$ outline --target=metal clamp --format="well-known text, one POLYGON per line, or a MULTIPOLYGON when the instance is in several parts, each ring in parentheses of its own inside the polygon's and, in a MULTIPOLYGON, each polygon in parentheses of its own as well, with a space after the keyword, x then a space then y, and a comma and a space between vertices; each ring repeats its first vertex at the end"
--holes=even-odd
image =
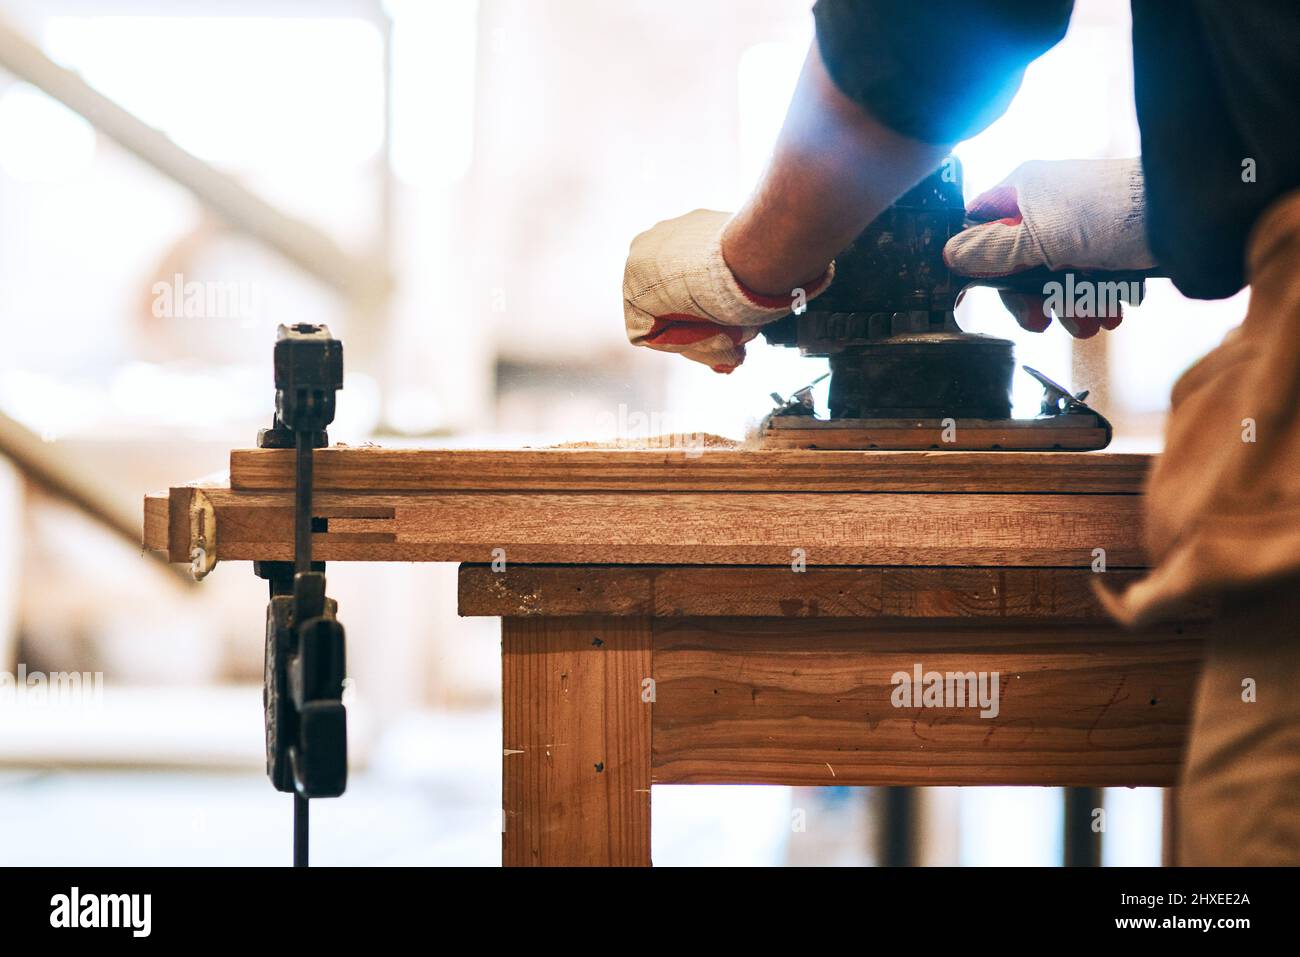
POLYGON ((345 631, 336 618, 336 603, 327 597, 324 563, 312 561, 312 533, 325 530, 324 522, 312 517, 313 450, 328 444, 326 429, 334 418, 336 393, 343 385, 342 346, 323 325, 299 324, 279 327, 274 356, 276 411, 272 426, 259 432, 259 448, 295 448, 294 562, 255 562, 255 573, 269 581, 271 597, 267 614, 264 690, 267 772, 275 788, 295 795, 294 864, 307 866, 308 799, 342 795, 347 783, 346 711, 342 699, 345 664, 345 631))
POLYGON ((195 581, 200 581, 212 571, 217 562, 217 528, 215 511, 209 499, 201 489, 195 489, 192 494, 189 513, 191 574, 195 581))
POLYGON ((1076 414, 1087 413, 1097 414, 1095 410, 1088 406, 1084 400, 1090 395, 1089 390, 1073 393, 1041 372, 1024 364, 1021 368, 1045 388, 1040 407, 1040 415, 1076 414))

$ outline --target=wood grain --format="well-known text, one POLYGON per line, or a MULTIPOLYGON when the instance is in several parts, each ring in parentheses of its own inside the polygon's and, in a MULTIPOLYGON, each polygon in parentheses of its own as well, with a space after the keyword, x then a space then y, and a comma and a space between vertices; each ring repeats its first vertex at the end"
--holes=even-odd
POLYGON ((166 548, 169 561, 175 563, 186 563, 190 561, 195 543, 191 541, 192 529, 190 519, 190 512, 194 499, 194 488, 189 486, 169 489, 166 548))
MULTIPOLYGON (((767 450, 452 450, 331 447, 314 454, 315 488, 321 491, 727 491, 898 492, 1139 493, 1154 456, 1139 454, 1048 452, 890 452, 767 450)), ((285 490, 293 487, 293 451, 249 449, 231 452, 231 488, 247 491, 285 490)))
MULTIPOLYGON (((801 555, 808 565, 939 565, 1089 567, 1095 548, 1103 548, 1110 568, 1142 566, 1141 497, 1126 495, 686 493, 483 493, 322 493, 316 496, 315 515, 324 518, 367 518, 366 531, 331 531, 314 536, 314 555, 324 561, 444 561, 491 562, 502 548, 507 562, 594 564, 720 564, 787 565, 801 555)), ((220 560, 286 560, 292 557, 292 493, 252 493, 212 488, 203 490, 216 512, 220 560)), ((151 547, 176 547, 173 541, 146 543, 151 547)))
POLYGON ((662 619, 654 621, 654 779, 656 783, 774 783, 796 785, 949 785, 1166 786, 1174 782, 1181 759, 1193 689, 1202 654, 1198 626, 1166 626, 1145 634, 1128 634, 1109 626, 910 627, 843 620, 753 619, 662 619), (925 671, 999 671, 1000 709, 997 718, 981 719, 977 709, 892 707, 893 673, 910 672, 918 661, 925 671))
POLYGON ((503 863, 509 866, 650 865, 650 786, 651 704, 642 700, 642 683, 652 671, 650 628, 645 619, 591 617, 561 620, 504 619, 503 624, 503 863))
MULTIPOLYGON (((1100 576, 1087 569, 1037 568, 954 568, 856 567, 811 568, 797 575, 787 567, 703 566, 635 566, 509 565, 500 572, 487 565, 461 564, 459 571, 458 607, 460 616, 563 617, 592 614, 664 618, 711 617, 842 618, 1013 621, 1109 621, 1092 588, 1099 581, 1116 590, 1142 576, 1137 570, 1112 571, 1100 576)), ((1206 620, 1211 614, 1210 606, 1190 605, 1178 620, 1206 620)))
POLYGON ((147 494, 144 499, 142 543, 146 549, 166 554, 167 559, 171 561, 170 546, 170 521, 169 492, 160 492, 147 494))

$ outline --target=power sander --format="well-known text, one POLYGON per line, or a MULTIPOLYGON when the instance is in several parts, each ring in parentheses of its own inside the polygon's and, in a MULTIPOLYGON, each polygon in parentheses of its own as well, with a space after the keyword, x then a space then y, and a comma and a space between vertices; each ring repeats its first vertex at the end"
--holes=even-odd
POLYGON ((997 279, 972 279, 950 273, 941 254, 947 240, 972 224, 966 219, 960 163, 950 156, 940 167, 886 210, 836 259, 836 281, 799 314, 792 314, 764 328, 766 341, 829 359, 829 419, 816 416, 812 385, 779 402, 762 423, 763 447, 840 449, 1089 450, 1105 448, 1113 437, 1110 422, 1086 404, 1087 392, 1074 394, 1035 369, 1023 368, 1045 388, 1039 416, 1025 419, 1011 418, 1011 388, 1015 370, 1014 345, 1011 340, 961 331, 953 314, 959 293, 969 285, 990 285, 1000 289, 1043 294, 1051 281, 1073 290, 1091 282, 1129 302, 1141 302, 1145 280, 1156 271, 1074 271, 1069 275, 1040 268, 997 279))

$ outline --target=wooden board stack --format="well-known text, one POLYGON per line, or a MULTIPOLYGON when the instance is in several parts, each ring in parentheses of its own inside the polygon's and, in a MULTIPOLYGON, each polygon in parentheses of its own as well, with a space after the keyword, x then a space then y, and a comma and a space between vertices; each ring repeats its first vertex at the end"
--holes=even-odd
MULTIPOLYGON (((315 537, 314 554, 322 561, 492 561, 501 548, 510 562, 788 565, 796 548, 809 565, 923 565, 1088 567, 1100 547, 1112 567, 1142 565, 1139 496, 1150 457, 1130 454, 738 450, 428 450, 334 447, 316 452, 315 509, 326 528, 315 537)), ((221 560, 287 560, 292 554, 292 450, 234 450, 228 487, 180 486, 146 497, 144 545, 178 562, 189 562, 195 545, 191 512, 200 503, 216 518, 204 545, 221 560)))

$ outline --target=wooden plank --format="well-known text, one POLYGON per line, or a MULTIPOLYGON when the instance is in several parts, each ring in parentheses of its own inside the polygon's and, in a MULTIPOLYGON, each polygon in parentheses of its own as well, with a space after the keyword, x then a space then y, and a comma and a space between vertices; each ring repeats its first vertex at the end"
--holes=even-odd
POLYGON ((666 619, 654 621, 654 779, 656 783, 759 783, 799 785, 951 785, 1168 786, 1177 778, 1194 686, 1202 655, 1198 626, 1167 626, 1139 635, 1100 625, 995 627, 876 626, 851 620, 749 619, 666 619), (998 717, 981 719, 977 708, 897 708, 890 703, 895 672, 911 673, 918 662, 925 672, 999 672, 998 717))
POLYGON ((499 573, 488 565, 460 564, 458 571, 458 614, 463 617, 568 617, 590 615, 650 617, 656 614, 655 589, 658 575, 671 566, 599 566, 510 564, 499 573))
POLYGON ((642 684, 652 670, 650 628, 645 619, 591 617, 561 620, 504 619, 503 624, 503 863, 509 866, 534 865, 559 866, 624 865, 650 865, 650 787, 651 703, 642 700, 642 684))
POLYGON ((169 553, 170 525, 169 493, 165 491, 146 495, 144 501, 144 515, 142 531, 142 545, 146 550, 163 553, 169 553))
POLYGON ((169 489, 166 551, 169 561, 175 563, 190 563, 192 553, 190 511, 194 496, 194 487, 186 486, 169 489))
POLYGON ((992 419, 988 418, 928 418, 906 417, 822 419, 796 415, 775 416, 768 421, 768 428, 776 431, 825 432, 861 432, 875 430, 896 431, 902 429, 934 432, 936 436, 947 428, 946 423, 950 423, 954 431, 966 428, 983 430, 1026 431, 1088 431, 1096 427, 1097 416, 1087 413, 1052 418, 1035 418, 992 419))
MULTIPOLYGON (((467 491, 780 491, 1090 493, 1139 494, 1153 458, 1147 454, 966 452, 838 452, 783 450, 575 450, 571 449, 481 450, 396 449, 332 447, 314 454, 314 488, 323 491, 401 491, 424 492, 467 491)), ((249 449, 231 452, 231 488, 247 491, 283 490, 293 487, 293 451, 249 449)))
POLYGON ((858 431, 850 429, 772 429, 763 436, 764 448, 831 451, 860 450, 951 450, 955 451, 998 450, 998 455, 1016 452, 1067 450, 1097 450, 1105 447, 1110 441, 1110 434, 1106 429, 1056 428, 982 428, 966 426, 958 428, 950 441, 943 440, 941 428, 930 432, 915 429, 885 428, 858 431))
MULTIPOLYGON (((314 555, 324 561, 491 561, 501 556, 519 563, 787 565, 800 557, 809 565, 928 565, 1090 567, 1095 549, 1104 548, 1109 568, 1142 566, 1141 497, 1128 495, 684 493, 500 493, 320 493, 314 505, 318 518, 372 516, 367 535, 325 532, 314 536, 314 555)), ((203 489, 216 512, 219 560, 289 560, 292 556, 292 494, 203 489)))
MULTIPOLYGON (((1125 587, 1144 573, 1134 570, 1111 571, 1100 577, 1089 569, 1041 568, 945 568, 869 567, 810 568, 796 575, 789 567, 509 565, 497 572, 489 565, 462 564, 459 570, 459 615, 466 616, 568 617, 589 614, 656 617, 757 617, 1027 621, 1110 621, 1092 589, 1097 580, 1114 589, 1125 587)), ((1212 612, 1207 605, 1190 606, 1178 620, 1206 620, 1212 612)))

